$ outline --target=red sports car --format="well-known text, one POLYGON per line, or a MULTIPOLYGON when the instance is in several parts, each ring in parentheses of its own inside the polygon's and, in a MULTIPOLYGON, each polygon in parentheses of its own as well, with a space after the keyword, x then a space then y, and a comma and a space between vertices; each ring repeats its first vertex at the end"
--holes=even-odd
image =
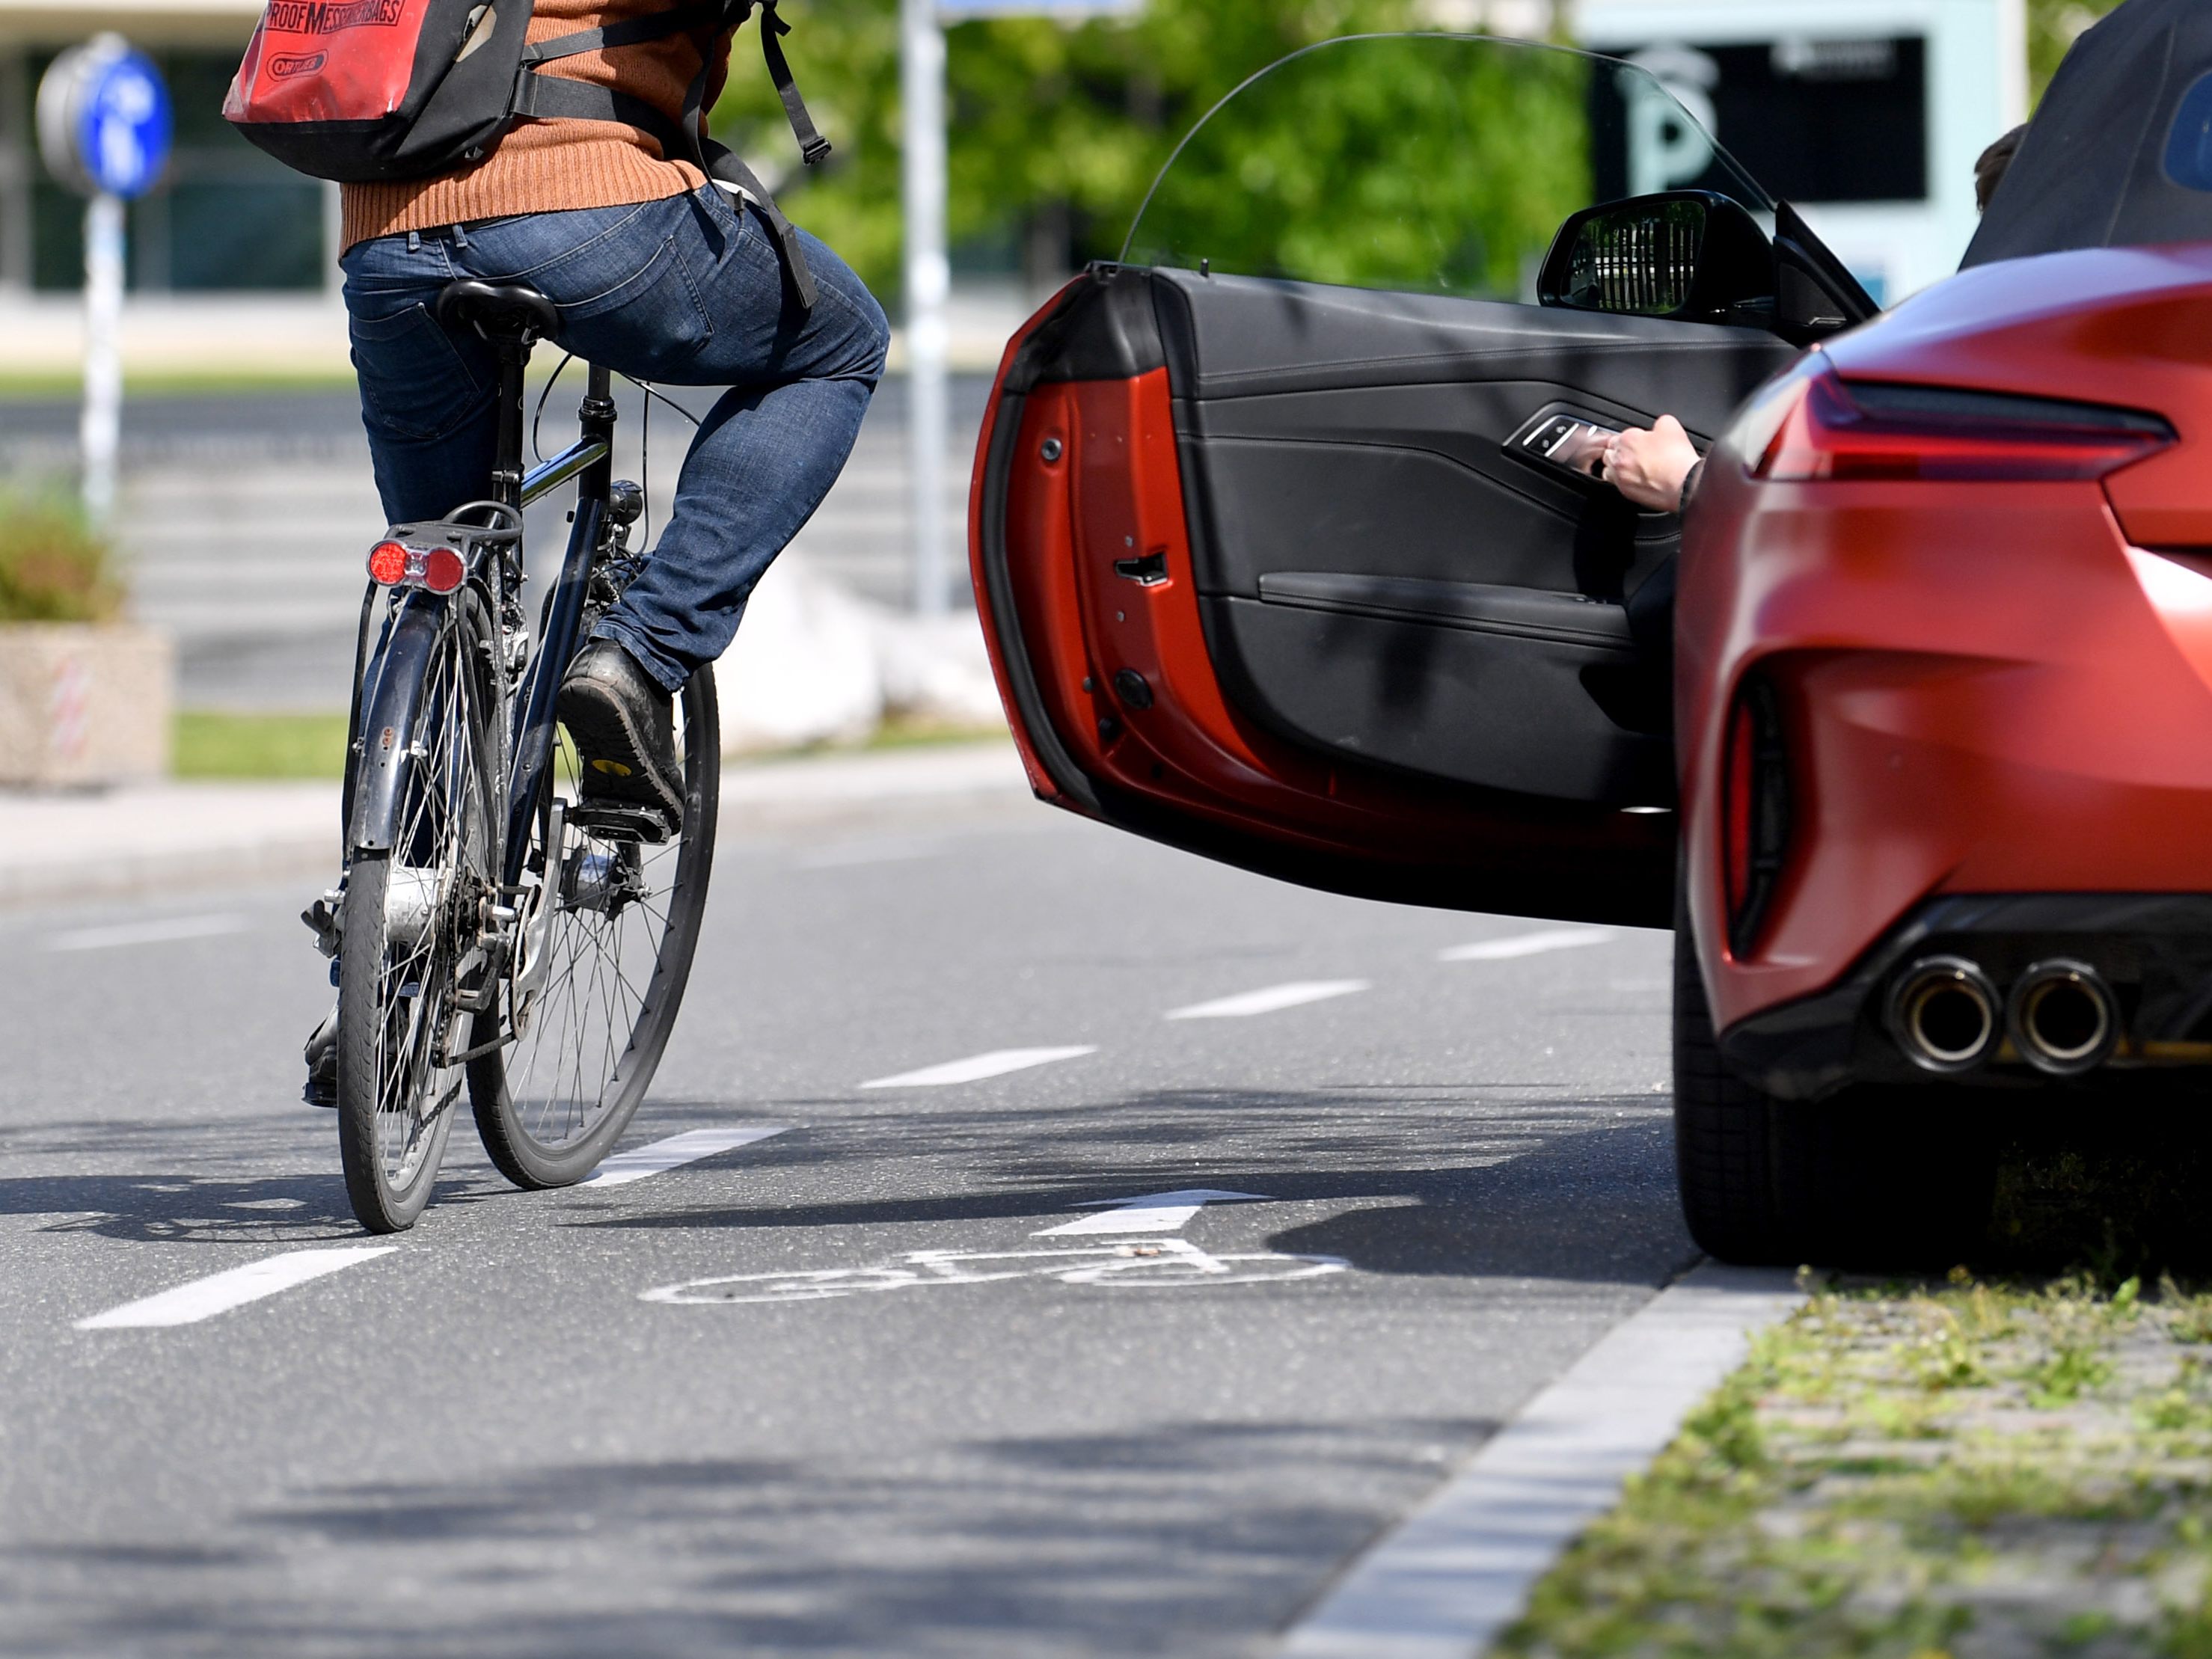
POLYGON ((1662 120, 1677 155, 1695 125, 1641 70, 1553 48, 1429 34, 1330 42, 1257 76, 1196 129, 1155 185, 1120 263, 1092 268, 1032 319, 1007 349, 975 464, 973 582, 1007 708, 1036 793, 1053 804, 1242 866, 1351 894, 1532 916, 1676 928, 1677 1164, 1690 1228, 1708 1251, 1741 1261, 1908 1255, 1950 1247, 1986 1212, 1994 1121, 2032 1090, 2095 1099, 2204 1077, 2212 1039, 2212 19, 2138 0, 2076 48, 1999 192, 1962 273, 1882 315, 1842 265, 1717 146, 1696 188, 1623 198, 1606 158, 1662 120), (1635 510, 1591 471, 1607 433, 1674 412, 1710 453, 1686 521, 1635 510))

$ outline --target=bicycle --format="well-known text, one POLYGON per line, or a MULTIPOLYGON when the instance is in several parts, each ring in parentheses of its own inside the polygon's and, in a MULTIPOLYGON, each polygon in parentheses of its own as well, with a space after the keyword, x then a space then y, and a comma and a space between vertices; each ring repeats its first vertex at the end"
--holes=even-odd
POLYGON ((336 959, 338 1121, 345 1185, 356 1217, 374 1234, 410 1227, 428 1201, 464 1087, 487 1152, 503 1176, 526 1190, 570 1185, 594 1170, 636 1111, 664 1051, 691 969, 711 867, 720 780, 718 713, 711 671, 696 672, 678 693, 675 720, 685 781, 680 822, 649 807, 589 800, 578 789, 576 750, 556 720, 556 695, 570 660, 642 562, 628 541, 647 504, 642 489, 611 474, 616 407, 610 371, 590 365, 576 442, 526 473, 524 374, 534 345, 557 331, 553 303, 526 285, 458 281, 441 292, 436 314, 449 327, 471 326, 494 347, 500 364, 499 433, 492 494, 434 522, 392 526, 372 551, 357 646, 344 810, 344 878, 318 914, 336 959), (524 507, 575 483, 567 555, 541 609, 534 649, 523 598, 524 507))

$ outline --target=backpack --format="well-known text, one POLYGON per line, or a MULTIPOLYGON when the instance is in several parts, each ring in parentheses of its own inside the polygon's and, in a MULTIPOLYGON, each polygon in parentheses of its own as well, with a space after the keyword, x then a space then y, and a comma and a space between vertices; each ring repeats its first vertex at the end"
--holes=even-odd
POLYGON ((819 161, 831 149, 811 123, 779 42, 788 30, 772 0, 681 0, 665 12, 526 45, 532 0, 268 0, 225 102, 223 115, 246 139, 296 171, 331 181, 364 183, 429 178, 483 160, 516 120, 531 118, 608 120, 638 127, 659 140, 665 157, 692 161, 725 188, 753 201, 775 228, 803 303, 811 307, 815 294, 793 230, 757 179, 734 155, 699 132, 710 63, 690 85, 680 122, 624 92, 538 72, 555 60, 699 30, 720 35, 761 11, 763 55, 807 165, 819 161))

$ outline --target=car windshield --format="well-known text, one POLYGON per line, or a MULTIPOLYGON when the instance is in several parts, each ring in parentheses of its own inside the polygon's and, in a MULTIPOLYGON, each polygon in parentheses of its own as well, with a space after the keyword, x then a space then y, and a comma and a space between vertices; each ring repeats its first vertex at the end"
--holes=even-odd
POLYGON ((1402 33, 1340 38, 1291 55, 1248 80, 1194 127, 1157 179, 1124 244, 1123 262, 1368 288, 1501 299, 1531 299, 1540 261, 1564 219, 1595 202, 1693 185, 1731 197, 1757 214, 1772 211, 1768 195, 1716 143, 1658 75, 1637 64, 1556 46, 1464 35, 1402 33))

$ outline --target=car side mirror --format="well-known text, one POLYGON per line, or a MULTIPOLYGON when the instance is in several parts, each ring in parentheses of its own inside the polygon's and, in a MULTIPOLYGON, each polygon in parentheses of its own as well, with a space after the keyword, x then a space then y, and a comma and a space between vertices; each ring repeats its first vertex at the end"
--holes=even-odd
POLYGON ((1756 221, 1737 202, 1711 191, 1683 191, 1637 197, 1586 209, 1571 216, 1560 228, 1540 271, 1539 304, 1559 308, 1771 328, 1776 321, 1776 264, 1773 246, 1756 221))

